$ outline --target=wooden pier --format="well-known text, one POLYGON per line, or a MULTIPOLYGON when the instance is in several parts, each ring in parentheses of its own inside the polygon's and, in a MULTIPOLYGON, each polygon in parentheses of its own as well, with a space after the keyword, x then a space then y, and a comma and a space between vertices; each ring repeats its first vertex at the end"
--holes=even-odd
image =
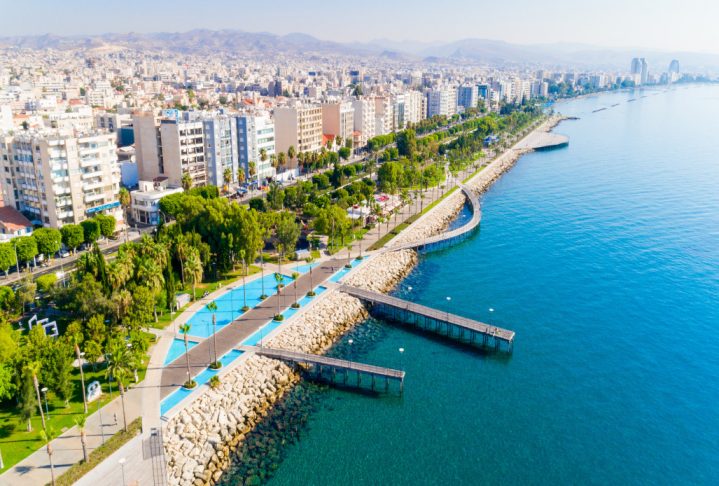
POLYGON ((394 321, 412 325, 420 329, 447 337, 469 345, 502 351, 512 352, 515 333, 511 331, 443 311, 438 310, 391 296, 341 284, 339 290, 355 297, 369 305, 371 313, 394 321))
POLYGON ((464 240, 478 227, 481 221, 481 209, 479 199, 475 192, 467 186, 463 184, 459 184, 460 188, 465 195, 472 210, 472 217, 470 221, 458 228, 424 239, 388 248, 386 251, 394 251, 408 249, 413 249, 417 251, 430 251, 442 249, 464 240))
POLYGON ((245 351, 252 351, 259 355, 292 363, 301 366, 308 376, 316 380, 344 386, 354 386, 387 393, 391 388, 390 383, 398 383, 397 391, 400 395, 403 391, 405 372, 398 370, 360 363, 351 360, 334 358, 285 350, 251 346, 242 346, 241 349, 245 351))

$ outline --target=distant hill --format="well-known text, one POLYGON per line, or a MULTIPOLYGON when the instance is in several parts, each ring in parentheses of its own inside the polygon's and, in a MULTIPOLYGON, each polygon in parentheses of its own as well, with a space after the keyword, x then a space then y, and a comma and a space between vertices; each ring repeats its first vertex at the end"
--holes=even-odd
POLYGON ((221 52, 236 56, 260 56, 266 58, 283 54, 306 55, 375 56, 394 61, 465 62, 499 66, 506 65, 518 65, 557 68, 627 70, 632 57, 646 57, 650 65, 650 70, 657 72, 665 70, 672 59, 679 59, 683 69, 718 72, 719 68, 719 55, 688 52, 666 52, 624 48, 605 48, 582 44, 560 43, 551 44, 523 45, 488 39, 464 39, 447 43, 435 42, 398 41, 379 39, 364 43, 342 43, 318 39, 310 35, 299 33, 280 35, 263 32, 246 32, 238 30, 215 31, 203 29, 179 33, 114 33, 86 36, 59 36, 50 34, 39 36, 0 37, 0 47, 16 47, 38 49, 84 49, 99 52, 121 49, 132 49, 175 52, 200 55, 221 52))

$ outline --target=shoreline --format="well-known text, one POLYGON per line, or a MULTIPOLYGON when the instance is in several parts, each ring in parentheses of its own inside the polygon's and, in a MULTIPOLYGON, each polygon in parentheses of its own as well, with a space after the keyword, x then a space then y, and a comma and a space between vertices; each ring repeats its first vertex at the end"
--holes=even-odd
MULTIPOLYGON (((229 465, 233 454, 255 427, 301 378, 298 373, 285 363, 252 354, 226 373, 218 389, 208 389, 185 408, 173 415, 164 426, 165 438, 164 444, 167 461, 168 484, 194 484, 198 486, 215 484, 229 465)), ((314 306, 268 337, 269 346, 318 354, 327 350, 350 329, 367 318, 368 313, 361 301, 330 287, 314 306)), ((368 260, 342 279, 348 284, 373 291, 388 292, 414 269, 420 260, 414 250, 387 251, 383 249, 367 256, 368 260)), ((399 243, 406 243, 443 232, 461 210, 467 200, 461 191, 455 190, 391 241, 388 249, 399 243)), ((487 190, 493 183, 514 166, 521 156, 534 150, 514 148, 534 132, 541 131, 549 132, 566 117, 551 115, 464 183, 479 194, 487 190)))

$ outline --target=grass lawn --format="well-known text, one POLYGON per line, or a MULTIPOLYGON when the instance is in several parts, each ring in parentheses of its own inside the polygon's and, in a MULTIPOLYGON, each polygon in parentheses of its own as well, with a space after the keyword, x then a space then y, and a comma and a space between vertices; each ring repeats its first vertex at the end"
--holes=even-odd
POLYGON ((83 462, 78 463, 72 466, 56 480, 57 486, 72 485, 87 473, 127 442, 141 432, 142 419, 138 418, 128 424, 128 431, 121 430, 115 434, 104 443, 92 451, 89 455, 87 463, 83 462))
POLYGON ((365 234, 369 231, 367 228, 362 227, 354 230, 351 236, 345 236, 344 241, 344 246, 342 243, 342 237, 337 237, 329 240, 327 250, 330 255, 333 255, 347 248, 351 243, 354 249, 358 251, 357 240, 362 239, 365 234))
MULTIPOLYGON (((41 418, 35 408, 36 415, 31 419, 33 432, 27 432, 27 422, 20 419, 19 413, 14 402, 5 402, 0 405, 0 446, 5 468, 0 471, 5 471, 45 445, 40 436, 42 425, 41 418)), ((81 383, 79 370, 75 370, 72 377, 75 391, 68 407, 52 393, 48 391, 47 400, 49 412, 46 421, 55 434, 59 435, 75 425, 74 420, 83 414, 83 409, 81 383)), ((105 377, 105 371, 102 365, 97 365, 97 371, 93 371, 92 366, 85 365, 85 386, 95 380, 100 381, 103 392, 101 397, 88 405, 88 413, 96 413, 98 406, 103 406, 110 401, 110 388, 105 377)), ((142 369, 138 369, 138 376, 141 382, 144 378, 147 364, 145 360, 142 369)), ((113 382, 112 389, 112 398, 119 396, 117 384, 113 382)), ((43 412, 45 409, 45 403, 43 398, 43 412)))

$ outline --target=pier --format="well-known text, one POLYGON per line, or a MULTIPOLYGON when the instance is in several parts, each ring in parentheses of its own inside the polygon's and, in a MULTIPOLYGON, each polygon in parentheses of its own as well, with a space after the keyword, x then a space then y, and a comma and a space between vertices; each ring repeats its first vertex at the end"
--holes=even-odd
POLYGON ((399 383, 398 392, 402 394, 405 372, 398 370, 361 363, 346 359, 342 359, 271 348, 250 346, 242 346, 241 349, 245 351, 252 351, 259 355, 292 363, 301 366, 312 379, 345 386, 355 386, 359 388, 367 388, 373 391, 379 391, 390 392, 390 382, 399 383), (354 379, 350 379, 350 374, 354 375, 354 379), (363 377, 365 386, 363 387, 363 377))
POLYGON ((443 311, 438 310, 391 296, 341 284, 339 290, 355 297, 370 305, 370 312, 384 318, 414 326, 425 331, 434 333, 469 345, 501 351, 512 352, 515 332, 504 329, 443 311))
POLYGON ((432 251, 448 247, 467 238, 479 225, 481 221, 481 209, 479 199, 476 193, 467 186, 463 184, 459 184, 460 188, 465 195, 472 210, 472 217, 470 221, 458 228, 427 238, 393 247, 387 249, 387 251, 394 251, 408 249, 413 249, 419 251, 432 251))
POLYGON ((563 147, 569 144, 569 137, 551 132, 536 131, 530 134, 516 145, 515 148, 521 150, 538 150, 563 147))

